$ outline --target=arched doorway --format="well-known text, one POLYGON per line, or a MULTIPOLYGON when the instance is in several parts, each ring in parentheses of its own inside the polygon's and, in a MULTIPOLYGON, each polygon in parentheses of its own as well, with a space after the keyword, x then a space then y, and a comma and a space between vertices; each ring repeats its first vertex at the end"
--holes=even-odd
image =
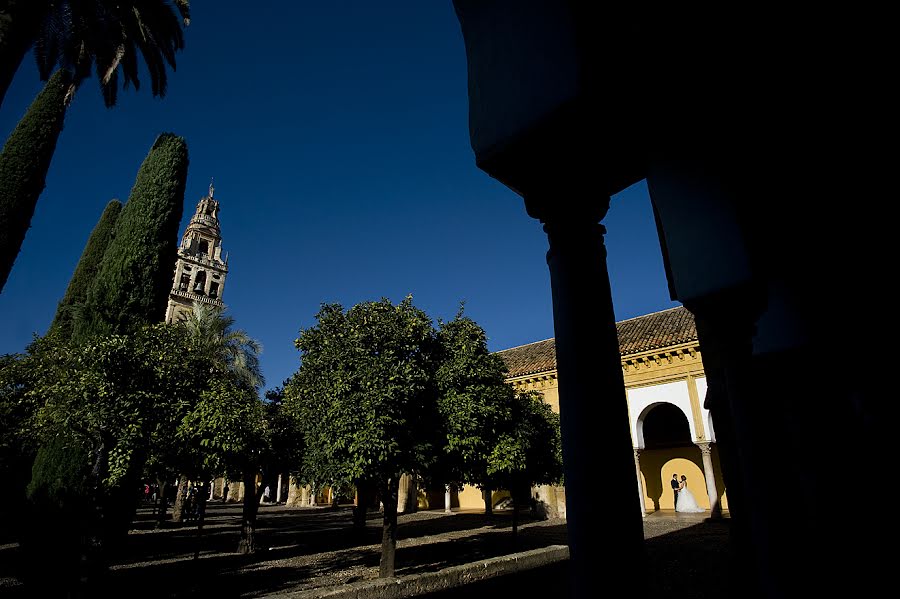
POLYGON ((705 479, 700 451, 693 442, 688 416, 681 408, 671 403, 659 402, 646 407, 638 419, 638 441, 641 447, 640 462, 641 475, 645 497, 645 505, 648 511, 675 510, 674 493, 670 483, 674 474, 687 476, 688 485, 700 506, 709 509, 709 500, 707 496, 705 479))

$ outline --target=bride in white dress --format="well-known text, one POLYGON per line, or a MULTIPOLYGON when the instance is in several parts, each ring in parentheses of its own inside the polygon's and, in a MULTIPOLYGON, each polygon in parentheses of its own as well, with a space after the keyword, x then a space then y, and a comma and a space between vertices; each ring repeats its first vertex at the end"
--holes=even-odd
POLYGON ((688 490, 687 485, 686 476, 682 475, 677 496, 675 512, 696 513, 704 512, 705 510, 698 505, 692 493, 688 490))

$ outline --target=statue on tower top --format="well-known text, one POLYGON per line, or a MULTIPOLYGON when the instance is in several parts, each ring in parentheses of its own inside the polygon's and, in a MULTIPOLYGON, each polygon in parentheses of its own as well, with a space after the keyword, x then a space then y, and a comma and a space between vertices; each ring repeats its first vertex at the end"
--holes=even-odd
POLYGON ((209 198, 212 199, 214 198, 214 177, 211 177, 211 182, 209 186, 209 198))

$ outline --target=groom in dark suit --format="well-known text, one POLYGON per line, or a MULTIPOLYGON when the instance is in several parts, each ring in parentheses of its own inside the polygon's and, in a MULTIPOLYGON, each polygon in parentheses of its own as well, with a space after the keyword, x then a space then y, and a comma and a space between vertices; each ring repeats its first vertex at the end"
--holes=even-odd
POLYGON ((674 493, 674 501, 677 506, 677 498, 680 486, 678 477, 677 473, 672 475, 671 485, 673 489, 674 493))

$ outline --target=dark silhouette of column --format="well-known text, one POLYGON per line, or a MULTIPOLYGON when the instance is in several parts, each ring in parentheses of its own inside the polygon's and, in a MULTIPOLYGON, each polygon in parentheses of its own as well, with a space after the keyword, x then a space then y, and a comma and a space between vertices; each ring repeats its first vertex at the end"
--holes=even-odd
POLYGON ((622 588, 632 583, 643 562, 643 527, 634 493, 638 485, 627 411, 627 405, 603 237, 606 229, 599 223, 609 208, 609 198, 602 198, 589 205, 566 206, 560 198, 578 198, 587 187, 570 190, 569 195, 557 186, 551 194, 525 195, 527 212, 543 222, 550 246, 547 258, 551 278, 567 507, 567 525, 576 597, 596 596, 598 563, 603 565, 603 587, 622 588), (602 510, 591 499, 599 481, 604 498, 602 510), (612 546, 616 551, 603 551, 612 546))

